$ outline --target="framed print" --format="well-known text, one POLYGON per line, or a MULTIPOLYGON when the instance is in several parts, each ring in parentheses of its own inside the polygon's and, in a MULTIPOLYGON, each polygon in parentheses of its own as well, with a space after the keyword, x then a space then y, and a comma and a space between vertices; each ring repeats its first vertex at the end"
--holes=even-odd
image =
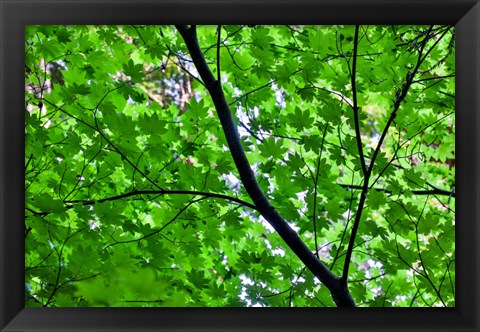
POLYGON ((1 1, 1 245, 1 331, 100 330, 316 330, 329 331, 394 330, 477 331, 479 327, 479 238, 478 213, 480 49, 480 6, 477 1, 175 1, 1 1))

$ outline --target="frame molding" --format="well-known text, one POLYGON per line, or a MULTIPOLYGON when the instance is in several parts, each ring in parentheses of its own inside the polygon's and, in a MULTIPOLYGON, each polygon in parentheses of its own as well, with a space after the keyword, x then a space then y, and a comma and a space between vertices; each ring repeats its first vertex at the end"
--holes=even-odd
POLYGON ((225 330, 282 331, 291 330, 354 331, 372 330, 385 331, 480 331, 479 281, 480 271, 480 213, 480 156, 479 151, 480 105, 480 3, 476 0, 335 0, 160 0, 156 1, 138 0, 0 0, 0 229, 0 331, 80 331, 121 330, 125 331, 150 330, 175 331, 225 330), (199 24, 236 24, 240 23, 271 24, 456 24, 456 118, 458 127, 456 135, 457 199, 456 251, 457 277, 456 283, 457 295, 456 308, 422 309, 324 309, 206 308, 24 308, 24 239, 22 222, 24 215, 24 137, 23 133, 24 81, 24 25, 30 24, 176 24, 185 22, 199 24))

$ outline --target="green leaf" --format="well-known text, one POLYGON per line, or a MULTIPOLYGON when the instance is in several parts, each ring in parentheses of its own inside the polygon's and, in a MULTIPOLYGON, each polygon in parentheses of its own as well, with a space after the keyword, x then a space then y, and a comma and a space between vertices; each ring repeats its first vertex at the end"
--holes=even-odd
POLYGON ((287 150, 283 145, 283 141, 281 140, 277 140, 273 137, 269 137, 268 139, 264 140, 260 146, 259 145, 259 149, 262 155, 267 158, 271 157, 275 159, 282 158, 283 158, 284 154, 287 150))
POLYGON ((303 110, 303 112, 300 108, 296 107, 295 110, 294 114, 289 115, 289 124, 294 128, 299 131, 301 131, 305 128, 311 127, 310 126, 313 120, 313 116, 312 118, 308 110, 303 110))
POLYGON ((31 197, 29 201, 37 208, 41 211, 50 213, 51 212, 56 213, 60 213, 65 211, 65 207, 62 201, 58 199, 56 199, 49 194, 47 193, 43 193, 34 197, 31 197))
POLYGON ((144 76, 143 68, 143 64, 136 64, 130 59, 127 64, 123 64, 123 70, 126 76, 129 76, 132 81, 137 82, 141 81, 144 76))

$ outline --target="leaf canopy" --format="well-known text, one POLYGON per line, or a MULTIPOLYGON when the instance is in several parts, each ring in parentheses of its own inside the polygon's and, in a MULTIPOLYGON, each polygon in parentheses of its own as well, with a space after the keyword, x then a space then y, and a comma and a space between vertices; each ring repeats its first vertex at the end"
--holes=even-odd
MULTIPOLYGON (((319 281, 265 219, 244 187, 217 113, 217 108, 192 60, 192 54, 174 26, 50 26, 26 26, 25 53, 25 306, 75 307, 80 306, 209 306, 323 307, 336 305, 328 288, 319 281)), ((455 29, 448 26, 197 26, 198 43, 211 71, 219 81, 238 130, 240 140, 258 184, 270 202, 316 257, 338 277, 346 276, 348 289, 357 306, 374 307, 455 306, 455 29)))

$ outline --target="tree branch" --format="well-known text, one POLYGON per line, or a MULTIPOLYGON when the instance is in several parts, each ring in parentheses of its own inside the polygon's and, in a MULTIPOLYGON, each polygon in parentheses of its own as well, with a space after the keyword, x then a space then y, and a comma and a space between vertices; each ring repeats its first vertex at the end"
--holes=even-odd
POLYGON ((244 98, 251 94, 256 92, 262 89, 271 86, 274 82, 275 84, 275 80, 272 79, 267 83, 259 87, 247 92, 246 93, 242 95, 237 97, 236 99, 229 103, 229 106, 231 106, 239 101, 244 98))
POLYGON ((258 211, 272 226, 292 250, 307 267, 330 291, 337 306, 354 307, 355 303, 348 290, 346 283, 328 269, 309 249, 296 233, 271 204, 259 186, 242 146, 239 137, 232 115, 221 86, 221 82, 215 79, 205 59, 198 42, 195 26, 176 26, 183 38, 198 72, 210 94, 213 101, 225 135, 231 153, 243 184, 247 192, 252 199, 258 211))
POLYGON ((354 46, 352 62, 351 82, 353 99, 353 106, 355 129, 357 146, 359 153, 360 161, 362 170, 364 175, 366 175, 367 171, 363 149, 360 130, 359 117, 358 112, 359 108, 357 102, 356 77, 357 52, 358 44, 358 39, 359 25, 356 25, 355 27, 354 46))
POLYGON ((204 192, 200 191, 180 190, 146 190, 140 191, 134 190, 126 193, 105 198, 96 200, 69 200, 63 201, 68 204, 77 203, 81 203, 84 205, 93 205, 97 203, 102 203, 104 202, 117 200, 133 196, 140 195, 147 195, 151 194, 158 195, 177 195, 181 194, 188 195, 195 195, 202 196, 206 197, 219 198, 231 201, 252 209, 257 210, 256 206, 250 203, 237 198, 226 195, 216 193, 204 192))
POLYGON ((135 239, 118 241, 112 237, 112 238, 115 242, 105 246, 104 249, 106 249, 115 245, 122 244, 137 242, 143 240, 152 236, 158 234, 168 226, 178 219, 178 217, 192 205, 196 203, 205 199, 205 197, 202 197, 202 198, 190 200, 185 206, 176 213, 174 217, 167 222, 158 229, 152 232, 135 239))
POLYGON ((342 276, 342 279, 347 280, 350 262, 355 240, 368 191, 370 177, 372 173, 375 162, 387 133, 396 116, 401 103, 403 102, 412 84, 414 78, 420 67, 420 66, 430 52, 436 45, 438 41, 423 55, 423 52, 430 36, 433 26, 430 26, 425 35, 425 37, 420 48, 416 65, 412 72, 407 73, 405 82, 399 90, 397 91, 392 113, 391 113, 372 156, 367 172, 364 177, 364 181, 355 219, 352 229, 352 233, 350 239, 346 254, 342 276))
MULTIPOLYGON (((416 195, 443 195, 455 198, 455 192, 442 189, 438 188, 435 187, 434 189, 430 190, 412 190, 411 192, 416 195)), ((356 185, 344 184, 339 183, 340 186, 347 189, 355 189, 360 190, 364 187, 360 185, 356 185)), ((385 192, 385 193, 389 194, 393 193, 391 191, 384 188, 370 188, 369 190, 373 189, 373 190, 385 192)), ((402 190, 401 192, 402 194, 406 191, 402 190)))
POLYGON ((314 238, 315 246, 315 253, 317 258, 319 259, 318 247, 317 230, 317 224, 316 226, 317 220, 316 212, 317 198, 318 177, 319 175, 321 158, 323 150, 324 145, 324 141, 328 127, 328 123, 324 129, 322 139, 320 151, 317 161, 316 171, 314 181, 314 196, 313 209, 314 207, 313 214, 314 238))
POLYGON ((217 80, 221 82, 221 75, 220 58, 220 52, 221 34, 221 25, 218 25, 217 30, 217 80))

